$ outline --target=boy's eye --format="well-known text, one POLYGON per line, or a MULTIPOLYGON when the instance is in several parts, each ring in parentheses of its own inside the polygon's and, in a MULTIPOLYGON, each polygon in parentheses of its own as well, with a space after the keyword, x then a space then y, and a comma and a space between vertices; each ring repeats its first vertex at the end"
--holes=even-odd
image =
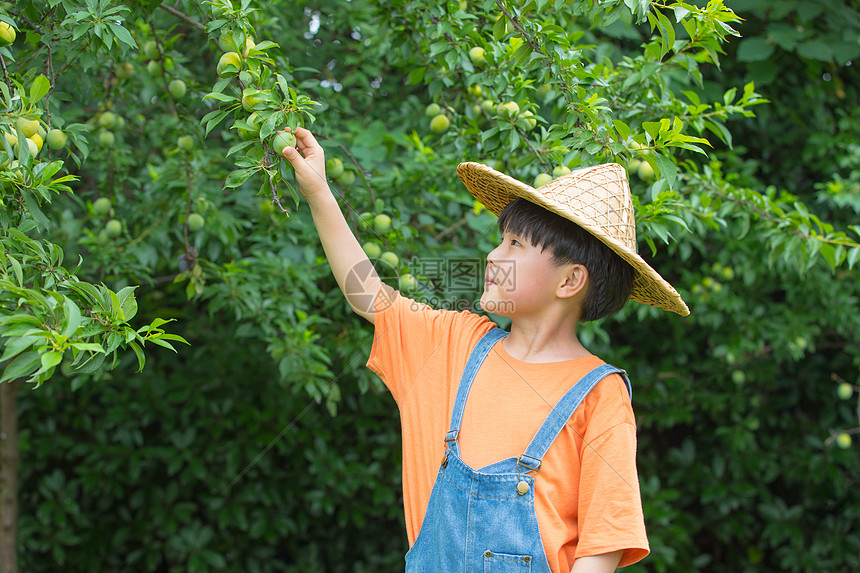
POLYGON ((516 239, 511 239, 511 244, 514 245, 520 245, 521 243, 516 239))

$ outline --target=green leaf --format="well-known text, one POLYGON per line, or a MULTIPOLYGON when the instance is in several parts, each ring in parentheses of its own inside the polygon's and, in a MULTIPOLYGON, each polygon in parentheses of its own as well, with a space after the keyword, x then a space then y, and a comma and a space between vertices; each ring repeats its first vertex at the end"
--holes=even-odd
POLYGON ((4 341, 5 347, 2 356, 0 356, 0 362, 4 362, 23 352, 26 349, 45 340, 44 336, 13 336, 8 338, 4 341))
POLYGON ((819 40, 811 40, 799 43, 796 49, 798 55, 804 58, 822 61, 831 61, 833 57, 833 53, 830 46, 826 42, 819 40))
POLYGON ((630 137, 631 130, 627 124, 617 119, 613 119, 613 123, 621 138, 621 139, 625 140, 630 137))
POLYGON ((30 351, 19 355, 7 365, 0 380, 0 383, 28 376, 37 370, 41 362, 40 354, 35 351, 30 351))
POLYGON ((129 46, 130 48, 134 49, 138 47, 135 41, 131 35, 126 28, 119 24, 112 22, 107 23, 114 34, 118 40, 129 46))
POLYGON ((81 313, 79 308, 69 297, 63 297, 63 302, 65 317, 65 327, 62 334, 67 337, 72 337, 76 332, 81 322, 81 313))
POLYGON ((235 170, 229 174, 225 182, 224 188, 235 188, 240 186, 256 172, 259 168, 249 168, 243 169, 235 170))
POLYGON ((32 81, 30 88, 30 104, 33 105, 42 99, 50 90, 50 83, 48 79, 45 75, 41 74, 32 81))
POLYGON ((767 38, 755 37, 742 39, 738 44, 737 57, 739 61, 746 62, 763 61, 768 59, 775 51, 775 47, 767 38))
POLYGON ((655 161, 661 174, 667 181, 669 188, 673 190, 676 179, 677 173, 677 167, 674 163, 671 158, 665 156, 657 152, 654 156, 655 161))
POLYGON ((132 341, 129 344, 130 347, 134 352, 137 358, 139 367, 137 372, 141 372, 144 367, 146 359, 142 349, 137 342, 132 341))

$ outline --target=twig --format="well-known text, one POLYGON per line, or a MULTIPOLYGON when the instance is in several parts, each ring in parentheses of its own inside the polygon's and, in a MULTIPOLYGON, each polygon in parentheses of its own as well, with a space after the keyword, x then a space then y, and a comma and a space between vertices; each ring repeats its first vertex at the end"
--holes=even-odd
POLYGON ((442 231, 433 237, 437 241, 454 232, 455 230, 464 225, 468 222, 466 218, 464 218, 453 224, 442 231))
POLYGON ((165 4, 166 3, 161 3, 158 7, 172 15, 201 30, 205 30, 206 26, 201 23, 194 20, 187 15, 172 7, 165 4))
POLYGON ((5 60, 1 55, 0 58, 0 66, 2 66, 3 74, 5 83, 9 86, 10 90, 11 90, 13 86, 11 84, 9 79, 7 70, 5 62, 5 60))

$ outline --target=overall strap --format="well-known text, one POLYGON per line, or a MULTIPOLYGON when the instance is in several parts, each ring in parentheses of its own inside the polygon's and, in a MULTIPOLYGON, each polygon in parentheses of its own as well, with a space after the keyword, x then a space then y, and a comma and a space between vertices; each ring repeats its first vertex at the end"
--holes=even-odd
POLYGON ((625 383, 632 401, 632 389, 629 379, 624 371, 608 364, 604 364, 593 369, 566 392, 553 408, 527 447, 524 454, 517 460, 517 465, 525 467, 527 471, 539 471, 542 459, 567 422, 591 390, 605 377, 615 373, 620 375, 625 383))
POLYGON ((452 412, 450 430, 445 438, 446 443, 457 450, 457 436, 461 426, 467 398, 476 374, 492 347, 501 339, 507 336, 507 332, 499 328, 494 328, 486 333, 473 348, 461 377, 452 412))

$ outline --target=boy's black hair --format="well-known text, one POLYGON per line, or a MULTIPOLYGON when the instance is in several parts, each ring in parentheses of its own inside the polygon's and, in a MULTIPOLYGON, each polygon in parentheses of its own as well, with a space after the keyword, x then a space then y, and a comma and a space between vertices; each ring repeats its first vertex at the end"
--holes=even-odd
POLYGON ((553 264, 560 266, 573 263, 584 265, 589 273, 588 290, 582 307, 580 320, 586 322, 609 316, 619 311, 628 300, 633 287, 634 269, 605 244, 576 224, 548 210, 522 198, 517 198, 506 206, 499 215, 498 226, 501 231, 515 234, 544 251, 549 247, 553 264))

